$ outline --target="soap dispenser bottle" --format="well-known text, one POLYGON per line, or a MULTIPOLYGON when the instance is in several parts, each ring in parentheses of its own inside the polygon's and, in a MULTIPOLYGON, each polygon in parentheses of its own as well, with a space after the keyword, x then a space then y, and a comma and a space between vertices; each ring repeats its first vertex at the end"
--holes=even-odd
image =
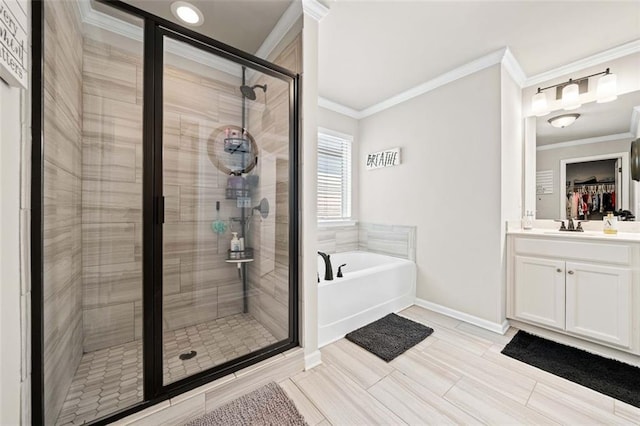
POLYGON ((240 242, 237 235, 239 233, 235 232, 232 232, 233 237, 232 238, 230 244, 230 250, 233 252, 240 251, 240 242))
POLYGON ((617 217, 614 216, 612 212, 609 212, 603 219, 603 230, 605 234, 617 234, 617 217))

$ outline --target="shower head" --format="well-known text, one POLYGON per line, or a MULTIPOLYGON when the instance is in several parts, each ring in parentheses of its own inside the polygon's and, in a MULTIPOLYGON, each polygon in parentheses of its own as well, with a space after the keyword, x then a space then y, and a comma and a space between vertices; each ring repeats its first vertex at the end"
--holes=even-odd
POLYGON ((267 84, 263 85, 258 85, 250 86, 244 85, 240 86, 240 92, 241 90, 243 96, 250 100, 255 100, 256 98, 255 88, 259 88, 263 90, 266 95, 267 88, 267 84))

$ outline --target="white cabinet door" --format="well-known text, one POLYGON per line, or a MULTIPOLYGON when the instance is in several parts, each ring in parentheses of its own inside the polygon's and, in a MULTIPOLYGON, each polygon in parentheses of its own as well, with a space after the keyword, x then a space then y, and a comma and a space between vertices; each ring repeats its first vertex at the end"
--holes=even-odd
POLYGON ((565 326, 565 262, 554 260, 533 257, 515 256, 514 311, 516 318, 563 330, 565 326))
POLYGON ((632 289, 631 284, 632 275, 630 268, 613 267, 566 262, 566 330, 570 332, 626 348, 630 347, 632 289))

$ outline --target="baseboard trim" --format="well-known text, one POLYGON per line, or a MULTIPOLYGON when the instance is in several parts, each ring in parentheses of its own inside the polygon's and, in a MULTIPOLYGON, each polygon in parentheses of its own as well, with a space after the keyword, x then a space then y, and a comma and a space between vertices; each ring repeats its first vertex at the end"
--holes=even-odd
POLYGON ((509 328, 509 323, 506 319, 501 323, 496 323, 462 312, 419 298, 415 298, 415 305, 419 306, 432 311, 460 320, 498 334, 504 335, 509 328))
POLYGON ((313 368, 321 364, 322 364, 321 353, 319 350, 317 350, 313 352, 308 354, 305 354, 304 359, 304 367, 305 371, 313 368))

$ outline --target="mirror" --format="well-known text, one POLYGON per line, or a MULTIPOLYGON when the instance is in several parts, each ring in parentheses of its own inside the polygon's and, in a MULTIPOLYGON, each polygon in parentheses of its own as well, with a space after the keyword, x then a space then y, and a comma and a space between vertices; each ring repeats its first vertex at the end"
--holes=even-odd
POLYGON ((535 125, 535 173, 529 173, 526 178, 535 180, 535 185, 527 185, 528 191, 535 190, 535 201, 536 219, 556 219, 571 216, 587 220, 600 220, 607 210, 637 210, 637 184, 631 179, 630 166, 631 141, 637 138, 638 124, 640 117, 640 90, 619 96, 617 100, 606 103, 591 102, 569 112, 579 114, 575 122, 563 128, 553 127, 548 120, 568 111, 556 111, 542 117, 532 117, 527 120, 527 125, 535 125))

